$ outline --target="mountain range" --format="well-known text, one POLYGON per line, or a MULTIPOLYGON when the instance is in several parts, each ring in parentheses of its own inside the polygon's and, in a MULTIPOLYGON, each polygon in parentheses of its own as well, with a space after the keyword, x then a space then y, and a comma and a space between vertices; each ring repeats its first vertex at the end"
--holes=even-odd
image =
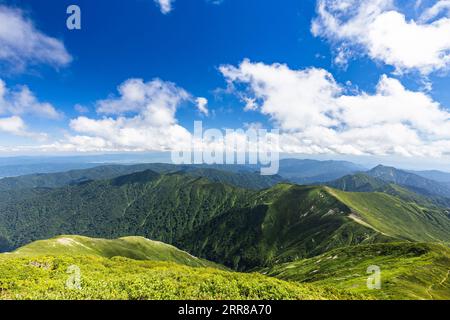
MULTIPOLYGON (((314 185, 298 185, 287 178, 328 176, 330 163, 320 165, 324 171, 309 169, 302 173, 293 172, 295 164, 312 166, 311 162, 295 161, 284 161, 290 169, 272 177, 260 176, 254 168, 209 166, 176 166, 168 164, 110 165, 59 173, 37 174, 0 180, 0 250, 13 253, 1 255, 9 258, 40 259, 44 256, 92 257, 98 260, 95 264, 120 257, 128 260, 121 261, 117 268, 136 267, 135 260, 177 264, 173 269, 198 267, 218 269, 222 272, 258 272, 292 282, 308 283, 318 288, 337 287, 344 293, 332 292, 331 296, 352 298, 352 294, 362 294, 367 298, 418 298, 429 299, 450 297, 448 278, 444 271, 449 268, 450 219, 446 185, 415 173, 390 167, 379 166, 367 171, 356 171, 347 163, 338 163, 351 170, 345 176, 341 170, 335 180, 314 185), (387 283, 398 283, 397 288, 389 285, 383 293, 363 289, 364 281, 363 267, 377 262, 388 271, 387 283), (415 261, 424 266, 411 271, 404 268, 415 261), (343 268, 352 261, 358 261, 352 270, 343 268)), ((82 263, 87 266, 92 262, 82 258, 82 263)), ((203 272, 214 278, 209 271, 203 272)))

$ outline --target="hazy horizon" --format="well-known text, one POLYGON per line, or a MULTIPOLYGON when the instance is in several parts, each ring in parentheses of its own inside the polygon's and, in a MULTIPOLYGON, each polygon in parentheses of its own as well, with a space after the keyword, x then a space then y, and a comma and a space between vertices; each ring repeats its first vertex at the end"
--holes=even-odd
MULTIPOLYGON (((58 162, 59 163, 73 163, 110 164, 127 164, 150 163, 172 163, 170 156, 170 152, 136 152, 132 153, 115 152, 111 153, 94 153, 52 154, 34 155, 28 154, 4 155, 0 155, 0 166, 8 166, 58 162)), ((379 165, 395 167, 399 169, 419 171, 427 171, 436 170, 450 173, 450 162, 437 163, 435 160, 431 159, 428 164, 424 162, 419 162, 414 158, 404 158, 400 157, 395 159, 391 157, 349 156, 327 155, 280 154, 280 160, 289 159, 327 161, 347 161, 364 167, 368 170, 373 168, 379 165)))

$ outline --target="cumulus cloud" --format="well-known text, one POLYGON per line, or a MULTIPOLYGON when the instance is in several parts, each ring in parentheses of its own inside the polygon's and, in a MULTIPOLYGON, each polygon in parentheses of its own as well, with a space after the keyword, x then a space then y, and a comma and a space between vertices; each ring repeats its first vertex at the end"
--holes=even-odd
POLYGON ((278 64, 272 65, 267 65, 260 63, 255 63, 245 60, 239 67, 227 66, 220 67, 220 71, 231 84, 248 83, 251 95, 242 97, 246 104, 245 109, 259 110, 264 114, 270 116, 277 123, 286 130, 301 129, 311 125, 331 126, 337 123, 327 115, 327 112, 332 104, 334 96, 339 93, 340 88, 335 82, 331 74, 324 70, 312 68, 300 71, 290 70, 287 66, 278 64), (296 108, 300 104, 303 108, 296 108))
POLYGON ((8 66, 17 70, 21 70, 30 64, 46 64, 57 67, 67 65, 72 61, 72 57, 67 51, 63 43, 59 40, 46 35, 40 31, 36 29, 32 21, 25 16, 23 12, 18 9, 9 8, 0 4, 0 60, 3 64, 8 66))
POLYGON ((209 115, 209 111, 207 107, 208 101, 206 98, 202 97, 198 97, 196 100, 197 108, 200 113, 203 114, 207 116, 209 115))
POLYGON ((0 132, 2 132, 18 136, 35 138, 39 140, 46 140, 47 135, 43 133, 36 133, 28 131, 28 129, 25 123, 21 117, 15 116, 11 116, 13 117, 0 118, 0 132))
POLYGON ((176 112, 182 102, 190 99, 189 93, 172 83, 156 79, 146 83, 141 79, 129 79, 118 87, 119 96, 99 101, 97 105, 97 112, 104 117, 95 119, 82 116, 70 121, 71 128, 77 135, 68 136, 66 141, 59 143, 58 148, 64 149, 74 149, 80 151, 138 151, 182 149, 190 140, 190 133, 177 123, 176 112))
POLYGON ((30 114, 45 118, 56 119, 62 115, 49 103, 45 102, 40 102, 27 86, 20 86, 17 88, 12 90, 7 87, 5 82, 0 78, 0 115, 19 115, 30 114))
POLYGON ((176 122, 175 117, 175 113, 180 102, 190 99, 190 95, 184 90, 178 87, 174 84, 170 82, 166 82, 159 79, 155 79, 149 82, 145 82, 141 79, 129 79, 120 85, 118 89, 120 96, 102 100, 97 102, 97 112, 101 114, 114 115, 120 115, 130 113, 139 113, 146 117, 146 121, 153 126, 159 126, 170 125, 176 122))
POLYGON ((374 94, 360 92, 349 94, 344 86, 338 84, 327 70, 313 68, 301 70, 292 70, 288 66, 280 64, 267 65, 262 63, 255 63, 245 60, 237 67, 226 65, 219 68, 231 87, 237 84, 246 86, 245 97, 257 103, 255 109, 271 118, 275 125, 281 129, 281 144, 284 152, 291 152, 312 154, 317 153, 331 153, 361 155, 368 155, 439 156, 450 153, 450 113, 425 93, 407 90, 397 79, 382 75, 374 94))
POLYGON ((26 130, 26 126, 24 122, 21 118, 17 116, 13 116, 13 117, 4 118, 0 118, 0 131, 11 133, 17 135, 22 135, 26 130))
POLYGON ((160 7, 161 13, 166 14, 167 14, 172 11, 173 7, 173 4, 174 0, 154 0, 156 4, 160 7))
POLYGON ((336 47, 336 62, 345 64, 349 58, 362 51, 373 59, 395 67, 398 72, 416 70, 425 75, 429 74, 437 70, 447 70, 450 65, 450 31, 449 2, 444 0, 436 1, 435 5, 427 9, 415 19, 407 19, 405 15, 400 9, 395 7, 393 0, 375 0, 371 1, 359 0, 318 0, 317 11, 317 18, 313 20, 311 29, 313 34, 330 40, 336 47))

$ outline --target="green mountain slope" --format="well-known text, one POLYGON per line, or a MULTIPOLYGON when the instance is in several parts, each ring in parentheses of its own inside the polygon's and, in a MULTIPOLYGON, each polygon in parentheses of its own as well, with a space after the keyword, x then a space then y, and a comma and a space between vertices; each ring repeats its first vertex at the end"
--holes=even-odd
POLYGON ((409 243, 393 243, 356 246, 336 249, 317 257, 275 266, 261 271, 265 274, 286 280, 328 286, 360 293, 366 293, 381 299, 450 299, 450 249, 444 245, 409 243), (367 284, 368 277, 372 274, 367 272, 368 266, 379 266, 381 273, 381 286, 380 290, 368 289, 367 284))
POLYGON ((62 236, 57 238, 33 243, 9 254, 0 254, 0 299, 103 299, 158 300, 205 299, 224 300, 239 299, 262 300, 285 299, 358 299, 370 297, 365 295, 352 294, 344 291, 286 282, 258 274, 243 274, 219 269, 217 265, 196 258, 171 246, 137 237, 131 237, 115 240, 92 239, 76 236, 62 236))
POLYGON ((446 214, 445 210, 419 206, 414 203, 408 203, 396 197, 383 193, 356 193, 344 192, 332 189, 328 189, 329 193, 348 206, 353 210, 352 218, 357 221, 361 221, 384 235, 398 239, 413 241, 429 241, 433 242, 444 241, 450 241, 450 219, 446 214))
POLYGON ((60 234, 78 234, 106 238, 114 238, 130 235, 139 235, 169 243, 227 210, 241 204, 248 197, 249 191, 185 174, 172 174, 160 175, 150 170, 108 180, 87 182, 83 184, 55 189, 45 194, 12 203, 0 203, 0 234, 9 241, 11 247, 16 248, 32 241, 56 236, 60 234))
POLYGON ((349 218, 352 212, 350 208, 338 200, 324 188, 282 184, 256 194, 248 201, 253 203, 249 206, 232 210, 216 218, 178 240, 177 245, 196 255, 221 263, 238 270, 247 270, 260 266, 289 261, 299 258, 313 256, 334 248, 353 244, 389 241, 390 238, 349 218))
MULTIPOLYGON (((0 202, 0 228, 1 246, 4 250, 18 247, 36 240, 49 238, 62 234, 77 234, 111 239, 131 235, 138 235, 172 244, 197 256, 240 270, 245 270, 317 255, 336 248, 353 245, 403 240, 414 241, 450 241, 450 220, 445 210, 404 200, 386 193, 348 193, 325 187, 282 184, 260 191, 242 189, 220 182, 213 182, 208 179, 183 172, 161 174, 148 170, 107 180, 93 181, 51 190, 37 196, 29 195, 25 200, 10 202, 0 202)), ((229 177, 227 173, 215 177, 229 177)))
POLYGON ((282 177, 277 175, 271 176, 263 176, 258 172, 251 172, 247 171, 233 172, 209 168, 188 168, 183 170, 186 174, 197 177, 202 177, 207 179, 213 182, 223 183, 243 188, 255 190, 264 189, 269 188, 275 185, 284 181, 282 177))
POLYGON ((419 206, 383 193, 348 193, 325 187, 310 187, 284 184, 258 193, 252 198, 253 204, 247 207, 232 210, 216 218, 180 239, 177 244, 193 254, 218 262, 239 270, 246 270, 265 265, 270 265, 320 254, 335 248, 346 246, 399 240, 420 241, 450 241, 450 220, 443 211, 419 206))
POLYGON ((78 236, 59 236, 53 239, 37 241, 22 247, 9 254, 12 256, 18 257, 53 256, 95 256, 99 257, 110 258, 118 256, 136 260, 148 260, 172 262, 188 266, 197 267, 216 267, 221 268, 216 264, 205 260, 199 259, 187 253, 167 244, 160 242, 152 241, 142 237, 126 237, 113 240, 93 238, 78 236))
POLYGON ((389 183, 377 178, 368 175, 363 173, 359 173, 352 175, 348 175, 336 180, 325 183, 330 187, 344 191, 357 192, 367 192, 384 191, 389 185, 389 183))

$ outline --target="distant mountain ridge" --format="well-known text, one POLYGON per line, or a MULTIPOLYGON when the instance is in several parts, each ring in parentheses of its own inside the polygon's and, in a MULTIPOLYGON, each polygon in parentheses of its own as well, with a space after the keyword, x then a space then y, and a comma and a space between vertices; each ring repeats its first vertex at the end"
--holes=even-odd
POLYGON ((53 163, 48 163, 25 164, 17 165, 0 165, 0 179, 6 177, 15 177, 32 174, 39 173, 54 173, 67 171, 72 170, 80 170, 87 169, 98 166, 98 164, 92 163, 53 163))
POLYGON ((0 179, 0 192, 5 191, 36 188, 58 188, 70 185, 74 185, 95 180, 106 180, 130 174, 142 172, 146 170, 151 170, 158 173, 183 172, 196 176, 208 177, 213 181, 226 183, 245 188, 254 189, 261 189, 270 187, 285 180, 280 175, 268 176, 263 176, 249 168, 242 166, 224 166, 225 170, 218 170, 222 166, 192 165, 177 165, 161 163, 152 163, 148 164, 128 165, 103 165, 87 169, 75 170, 64 172, 41 174, 34 174, 0 179), (239 173, 239 175, 233 174, 234 173, 239 173))
POLYGON ((430 180, 416 174, 390 167, 379 165, 366 173, 371 176, 387 182, 391 182, 408 188, 418 193, 426 195, 432 195, 448 197, 450 198, 450 188, 436 181, 430 180))
POLYGON ((368 169, 363 166, 346 161, 337 161, 331 160, 327 161, 323 161, 304 159, 282 159, 280 162, 280 166, 279 175, 287 179, 292 182, 302 184, 309 184, 326 182, 354 173, 367 170, 368 169))
POLYGON ((417 171, 407 170, 407 171, 431 180, 446 184, 450 184, 450 173, 437 170, 433 170, 417 171))
POLYGON ((387 181, 371 176, 366 173, 358 173, 353 175, 349 175, 333 181, 323 184, 336 189, 348 192, 380 192, 395 196, 407 202, 412 202, 429 207, 434 207, 443 209, 450 208, 450 198, 436 195, 429 195, 429 193, 423 194, 416 188, 412 188, 387 181))
MULTIPOLYGON (((280 164, 280 170, 278 175, 261 177, 257 180, 253 175, 260 175, 258 165, 175 165, 167 163, 147 163, 131 165, 110 164, 106 165, 81 164, 87 168, 60 172, 38 173, 0 179, 0 191, 16 189, 39 188, 56 188, 68 185, 81 183, 86 181, 95 180, 111 179, 119 176, 147 170, 151 170, 160 173, 183 171, 198 175, 207 176, 214 180, 219 181, 219 176, 226 182, 232 180, 237 186, 255 189, 270 187, 277 183, 288 181, 303 184, 319 183, 333 180, 349 174, 365 170, 367 169, 359 165, 344 161, 326 161, 291 159, 281 159, 280 164), (225 174, 226 173, 240 173, 240 181, 225 174), (241 182, 247 180, 246 185, 241 182), (212 170, 216 173, 211 174, 212 170)), ((61 167, 62 164, 57 164, 55 168, 61 167)), ((30 165, 39 167, 36 163, 30 165)))

